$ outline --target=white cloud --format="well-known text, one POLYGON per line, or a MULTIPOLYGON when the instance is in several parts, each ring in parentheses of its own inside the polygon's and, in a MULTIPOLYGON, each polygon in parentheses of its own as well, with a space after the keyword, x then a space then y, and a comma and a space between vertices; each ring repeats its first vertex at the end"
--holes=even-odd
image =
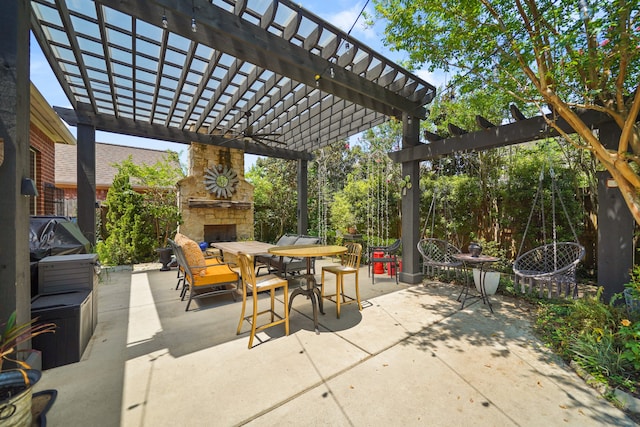
POLYGON ((329 15, 325 17, 326 20, 345 32, 348 32, 357 20, 357 22, 351 34, 355 39, 370 40, 376 40, 376 34, 373 28, 366 26, 364 17, 359 16, 363 6, 364 2, 359 2, 349 8, 329 15))
POLYGON ((442 71, 438 70, 431 72, 426 69, 417 70, 413 73, 417 76, 436 87, 438 89, 448 84, 447 78, 447 74, 442 71))

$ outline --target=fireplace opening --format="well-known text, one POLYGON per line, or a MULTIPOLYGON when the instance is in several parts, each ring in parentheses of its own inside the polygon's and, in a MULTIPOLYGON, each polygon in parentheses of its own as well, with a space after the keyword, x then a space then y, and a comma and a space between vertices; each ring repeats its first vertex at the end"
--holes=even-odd
POLYGON ((223 224, 221 225, 204 225, 204 239, 207 243, 224 242, 229 242, 237 240, 236 228, 236 224, 223 224))

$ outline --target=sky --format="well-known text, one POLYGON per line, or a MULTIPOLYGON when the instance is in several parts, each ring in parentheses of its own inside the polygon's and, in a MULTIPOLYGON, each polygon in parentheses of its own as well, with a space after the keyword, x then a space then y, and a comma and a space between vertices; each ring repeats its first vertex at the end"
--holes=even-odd
MULTIPOLYGON (((394 62, 401 62, 409 56, 403 52, 392 52, 382 44, 384 29, 384 22, 378 22, 372 27, 366 27, 363 17, 358 17, 365 3, 369 15, 373 15, 373 7, 371 2, 347 0, 311 0, 296 2, 301 6, 347 33, 356 22, 350 35, 394 62)), ((50 105, 71 108, 71 105, 58 83, 35 38, 31 36, 31 80, 50 105)), ((184 166, 188 165, 187 152, 188 145, 128 136, 119 134, 96 131, 96 142, 107 143, 162 150, 171 150, 180 153, 181 162, 184 166)), ((442 73, 432 74, 425 70, 419 70, 414 73, 436 87, 443 86, 445 77, 442 73)), ((249 169, 255 162, 257 156, 246 154, 245 159, 245 170, 249 169)), ((76 127, 70 127, 71 134, 76 135, 76 127)))

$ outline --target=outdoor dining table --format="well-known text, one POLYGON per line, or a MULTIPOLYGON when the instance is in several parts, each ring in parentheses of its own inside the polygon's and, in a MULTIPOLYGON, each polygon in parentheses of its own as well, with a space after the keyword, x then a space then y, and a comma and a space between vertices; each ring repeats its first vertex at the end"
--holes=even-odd
POLYGON ((253 256, 260 254, 266 253, 269 249, 274 247, 273 244, 256 241, 235 241, 231 242, 216 242, 209 244, 213 247, 219 249, 222 253, 226 252, 236 256, 241 252, 253 256))
POLYGON ((306 287, 301 286, 295 289, 291 294, 289 300, 289 312, 291 309, 293 299, 298 295, 302 294, 310 298, 312 302, 314 321, 315 334, 319 334, 318 319, 317 309, 323 314, 323 303, 320 290, 316 285, 315 277, 311 272, 311 259, 315 257, 340 255, 347 251, 347 247, 335 245, 293 245, 291 246, 276 246, 269 249, 268 253, 279 256, 306 258, 307 272, 304 276, 306 287))
MULTIPOLYGON (((209 244, 213 247, 220 250, 222 256, 222 260, 233 263, 237 263, 237 255, 241 252, 254 257, 254 269, 256 266, 255 256, 261 254, 267 253, 267 251, 275 245, 258 241, 250 240, 246 241, 216 242, 209 244), (228 260, 230 259, 225 260, 225 253, 232 255, 234 259, 228 260)), ((232 267, 233 270, 239 272, 239 267, 232 267)))
POLYGON ((468 275, 465 282, 465 286, 458 299, 459 302, 464 292, 464 297, 462 300, 462 304, 460 309, 463 309, 468 299, 473 299, 482 300, 484 304, 489 306, 491 313, 493 313, 492 305, 486 293, 485 283, 486 267, 493 263, 499 261, 499 258, 490 256, 482 255, 474 256, 470 253, 452 254, 454 259, 462 262, 467 267, 477 268, 480 270, 479 279, 479 283, 480 295, 475 294, 469 295, 469 282, 468 275))

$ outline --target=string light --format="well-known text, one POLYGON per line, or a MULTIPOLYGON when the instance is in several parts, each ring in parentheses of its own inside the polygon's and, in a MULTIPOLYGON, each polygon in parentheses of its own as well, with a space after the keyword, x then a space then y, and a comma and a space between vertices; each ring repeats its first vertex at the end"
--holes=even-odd
POLYGON ((192 0, 192 12, 191 27, 191 31, 194 33, 198 32, 197 31, 197 26, 195 16, 195 11, 196 9, 194 5, 194 1, 192 0))
POLYGON ((333 67, 331 67, 330 70, 330 74, 331 78, 335 78, 335 72, 333 67))
POLYGON ((167 29, 168 27, 168 21, 166 15, 166 8, 163 8, 163 12, 161 20, 161 24, 164 29, 167 29))

